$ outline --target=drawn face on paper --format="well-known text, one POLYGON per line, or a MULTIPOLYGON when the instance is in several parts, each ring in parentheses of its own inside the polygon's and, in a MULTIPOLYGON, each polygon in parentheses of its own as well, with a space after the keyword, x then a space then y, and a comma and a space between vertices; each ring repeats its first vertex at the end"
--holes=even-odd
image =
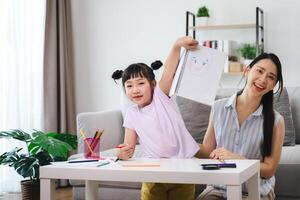
POLYGON ((209 59, 207 58, 203 58, 195 56, 191 56, 191 59, 187 61, 187 66, 190 68, 191 72, 198 74, 198 73, 202 73, 202 71, 205 71, 209 66, 209 59))

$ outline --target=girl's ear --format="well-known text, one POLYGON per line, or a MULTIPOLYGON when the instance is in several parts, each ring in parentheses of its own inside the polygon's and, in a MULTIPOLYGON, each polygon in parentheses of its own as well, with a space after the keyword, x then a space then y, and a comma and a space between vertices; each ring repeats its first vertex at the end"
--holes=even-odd
POLYGON ((154 89, 156 85, 156 80, 153 80, 151 83, 151 88, 154 89))

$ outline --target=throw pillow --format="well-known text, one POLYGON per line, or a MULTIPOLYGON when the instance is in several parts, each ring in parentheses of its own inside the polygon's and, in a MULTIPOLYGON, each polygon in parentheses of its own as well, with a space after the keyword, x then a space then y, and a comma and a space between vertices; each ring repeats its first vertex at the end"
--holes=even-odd
POLYGON ((295 144, 295 130, 292 117, 291 107, 290 105, 288 93, 285 87, 284 87, 281 95, 278 98, 278 95, 275 95, 274 98, 274 109, 280 113, 283 117, 285 122, 285 131, 284 146, 294 146, 295 144))
POLYGON ((202 143, 208 124, 211 107, 182 97, 178 96, 177 95, 176 100, 177 104, 180 111, 183 119, 185 123, 186 127, 196 141, 198 143, 202 143))

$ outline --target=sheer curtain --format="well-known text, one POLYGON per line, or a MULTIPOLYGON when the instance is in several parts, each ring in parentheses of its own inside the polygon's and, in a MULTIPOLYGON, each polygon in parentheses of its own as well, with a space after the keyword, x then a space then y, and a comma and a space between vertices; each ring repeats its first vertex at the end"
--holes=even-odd
MULTIPOLYGON (((0 91, 0 130, 15 129, 22 129, 28 131, 33 129, 42 130, 42 110, 43 68, 44 31, 45 29, 45 0, 1 0, 0 3, 0 91)), ((6 166, 0 166, 0 193, 8 191, 13 192, 20 191, 20 184, 19 182, 22 178, 12 169, 6 166)), ((16 147, 25 144, 16 141, 0 139, 0 154, 16 147)))

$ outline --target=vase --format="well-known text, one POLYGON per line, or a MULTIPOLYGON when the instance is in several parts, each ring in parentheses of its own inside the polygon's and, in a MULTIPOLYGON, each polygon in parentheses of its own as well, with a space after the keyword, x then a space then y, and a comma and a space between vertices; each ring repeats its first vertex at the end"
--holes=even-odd
POLYGON ((21 188, 22 196, 22 200, 40 200, 40 182, 38 181, 25 180, 21 181, 21 188))
POLYGON ((197 24, 195 25, 200 26, 206 26, 208 23, 208 17, 197 17, 197 24))

